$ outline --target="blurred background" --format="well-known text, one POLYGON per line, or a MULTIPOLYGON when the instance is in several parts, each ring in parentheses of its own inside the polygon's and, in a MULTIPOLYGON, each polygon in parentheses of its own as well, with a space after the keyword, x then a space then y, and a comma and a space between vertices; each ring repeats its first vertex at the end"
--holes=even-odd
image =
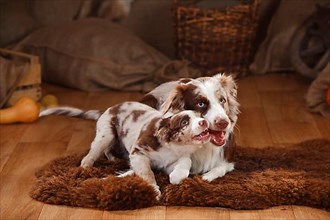
MULTIPOLYGON (((320 100, 325 104, 326 94, 330 84, 329 73, 329 50, 330 34, 329 19, 330 13, 328 0, 175 0, 33 0, 26 1, 15 0, 1 0, 0 15, 0 47, 37 56, 41 69, 42 81, 86 91, 95 91, 111 89, 134 92, 147 92, 164 82, 184 77, 192 77, 209 76, 221 72, 234 75, 239 79, 252 74, 282 73, 296 73, 311 82, 311 88, 308 95, 309 105, 315 107, 315 99, 320 100)), ((1 65, 2 69, 0 98, 4 100, 11 88, 17 86, 14 82, 19 74, 18 70, 10 71, 12 59, 2 54, 1 65)), ((316 111, 329 115, 324 109, 324 105, 316 111)))

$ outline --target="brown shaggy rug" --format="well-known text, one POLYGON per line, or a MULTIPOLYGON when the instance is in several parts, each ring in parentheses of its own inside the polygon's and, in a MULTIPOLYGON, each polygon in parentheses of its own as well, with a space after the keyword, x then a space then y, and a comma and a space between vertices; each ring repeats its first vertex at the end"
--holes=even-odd
POLYGON ((152 188, 145 183, 141 178, 135 176, 120 178, 113 176, 116 172, 128 169, 127 161, 121 160, 111 163, 104 159, 99 160, 94 167, 86 170, 79 167, 83 155, 68 156, 51 161, 36 173, 37 180, 31 192, 31 196, 36 200, 51 204, 96 208, 108 210, 122 210, 142 208, 156 205, 225 207, 235 209, 261 209, 281 205, 303 205, 330 210, 330 140, 323 140, 319 139, 307 141, 287 147, 271 147, 262 149, 243 147, 238 147, 235 156, 236 170, 210 183, 203 181, 199 175, 192 176, 186 179, 179 185, 171 185, 166 174, 156 171, 156 177, 162 192, 162 199, 157 203, 155 199, 155 194, 152 188), (101 179, 108 176, 108 179, 101 179))

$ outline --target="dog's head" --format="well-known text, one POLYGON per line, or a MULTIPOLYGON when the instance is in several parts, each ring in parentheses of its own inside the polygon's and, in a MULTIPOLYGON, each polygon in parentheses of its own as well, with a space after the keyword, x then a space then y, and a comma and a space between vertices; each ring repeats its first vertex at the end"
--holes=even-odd
POLYGON ((224 146, 230 134, 233 130, 237 120, 238 110, 239 105, 237 101, 237 85, 231 76, 227 76, 223 74, 219 74, 212 77, 203 77, 188 81, 189 82, 180 82, 178 86, 173 90, 171 94, 161 107, 161 111, 165 112, 176 113, 185 110, 192 110, 201 114, 209 123, 209 130, 211 137, 211 142, 217 146, 224 146))
POLYGON ((182 111, 171 116, 161 120, 159 128, 157 135, 159 139, 167 143, 172 143, 180 145, 197 145, 201 147, 202 145, 210 140, 209 127, 209 123, 204 119, 200 117, 198 113, 191 111, 185 110, 187 111, 182 111))

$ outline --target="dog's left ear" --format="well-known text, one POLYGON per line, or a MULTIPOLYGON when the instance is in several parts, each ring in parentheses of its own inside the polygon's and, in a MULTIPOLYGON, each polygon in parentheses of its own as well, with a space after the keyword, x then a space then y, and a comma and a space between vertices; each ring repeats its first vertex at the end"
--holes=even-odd
POLYGON ((228 92, 228 96, 229 95, 236 99, 237 97, 237 85, 232 75, 226 75, 222 73, 221 73, 214 76, 213 77, 217 79, 225 90, 228 92))
POLYGON ((161 106, 161 112, 166 113, 167 113, 170 109, 172 113, 176 113, 184 110, 184 93, 186 90, 188 85, 181 83, 175 87, 170 93, 169 97, 167 99, 161 106))
POLYGON ((157 137, 161 140, 167 142, 171 141, 170 140, 169 133, 171 118, 172 117, 167 117, 169 118, 163 118, 160 122, 159 128, 157 132, 156 133, 157 137))

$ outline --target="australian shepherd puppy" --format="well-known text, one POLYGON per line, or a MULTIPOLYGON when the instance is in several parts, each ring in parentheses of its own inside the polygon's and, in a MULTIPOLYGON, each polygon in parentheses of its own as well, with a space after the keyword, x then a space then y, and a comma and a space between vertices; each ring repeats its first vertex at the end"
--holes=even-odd
POLYGON ((85 168, 91 167, 96 160, 105 152, 111 161, 113 158, 109 149, 116 147, 124 147, 129 154, 129 158, 131 170, 121 176, 129 175, 134 173, 141 177, 153 186, 157 193, 159 198, 160 192, 153 173, 152 168, 163 170, 169 175, 171 184, 178 184, 185 178, 189 176, 191 165, 190 154, 204 146, 204 144, 210 140, 209 128, 209 124, 205 119, 201 118, 194 111, 181 111, 164 118, 162 113, 153 108, 138 102, 124 102, 108 109, 97 119, 96 135, 91 145, 89 153, 85 156, 81 162, 81 166, 85 168))
MULTIPOLYGON (((239 110, 239 104, 237 100, 237 85, 231 76, 227 76, 223 74, 218 74, 212 77, 203 77, 195 79, 183 79, 162 84, 144 96, 141 102, 150 106, 168 115, 174 114, 186 110, 191 110, 200 113, 202 118, 206 119, 209 125, 210 141, 204 143, 202 148, 193 153, 191 157, 192 162, 191 173, 198 174, 203 174, 202 178, 207 181, 211 181, 226 174, 234 169, 234 164, 232 160, 235 144, 233 132, 238 118, 239 110)), ((84 111, 80 109, 67 107, 61 107, 44 110, 39 116, 54 114, 85 118, 97 120, 103 112, 96 110, 84 111)))

